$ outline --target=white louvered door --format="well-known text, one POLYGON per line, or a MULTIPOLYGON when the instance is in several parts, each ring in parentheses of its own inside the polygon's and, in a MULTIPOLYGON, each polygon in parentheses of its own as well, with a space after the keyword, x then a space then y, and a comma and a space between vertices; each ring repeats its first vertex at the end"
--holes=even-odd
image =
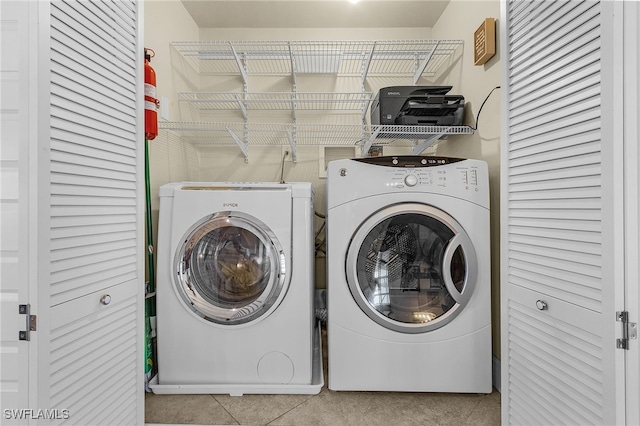
MULTIPOLYGON (((134 0, 102 1, 55 0, 48 2, 3 2, 2 168, 2 300, 7 301, 5 288, 16 294, 14 303, 31 303, 38 325, 19 357, 6 357, 5 347, 21 347, 2 344, 2 390, 13 391, 5 386, 5 376, 20 393, 11 402, 2 396, 3 421, 14 422, 5 416, 4 408, 22 410, 23 424, 54 424, 107 425, 144 423, 144 227, 144 186, 142 2, 134 0), (5 84, 5 75, 17 80, 16 90, 9 93, 27 98, 5 115, 5 90, 14 86, 5 84), (9 52, 4 36, 15 27, 22 39, 12 39, 17 48, 9 52), (23 13, 25 21, 5 24, 6 11, 23 13), (5 52, 11 53, 9 64, 22 64, 22 68, 5 73, 5 52), (11 245, 4 245, 5 230, 11 233, 11 245), (4 375, 8 359, 16 370, 4 375), (13 278, 15 289, 5 286, 5 278, 13 278), (19 48, 25 38, 31 50, 19 48), (27 93, 36 93, 29 102, 27 93)), ((3 303, 3 337, 6 328, 3 303)))
MULTIPOLYGON (((640 307, 640 148, 640 86, 640 2, 625 2, 623 6, 624 26, 624 102, 624 119, 626 124, 624 128, 625 152, 625 182, 630 182, 625 187, 625 256, 627 260, 625 269, 626 283, 626 298, 630 321, 638 323, 640 307)), ((628 425, 640 425, 640 355, 640 341, 631 339, 626 364, 626 421, 628 425)))
POLYGON ((139 3, 133 0, 123 1, 52 1, 50 5, 50 147, 49 226, 49 304, 49 351, 48 370, 49 406, 69 410, 69 420, 76 424, 137 424, 142 420, 143 358, 143 273, 141 269, 142 237, 142 193, 143 137, 140 114, 142 55, 139 3))
POLYGON ((616 28, 613 2, 581 1, 518 1, 503 2, 504 117, 502 168, 502 363, 503 424, 598 425, 624 423, 624 353, 616 348, 616 310, 624 310, 622 209, 622 143, 617 115, 622 111, 614 93, 619 90, 616 64, 621 58, 621 47, 616 45, 616 28))
MULTIPOLYGON (((37 262, 29 256, 29 248, 35 240, 35 235, 29 228, 28 208, 32 189, 29 185, 30 168, 29 149, 36 137, 33 126, 37 121, 32 118, 35 93, 35 87, 30 87, 28 73, 31 55, 37 48, 35 40, 29 37, 29 31, 36 19, 29 14, 30 2, 14 2, 2 1, 0 5, 0 206, 0 417, 1 421, 11 422, 20 416, 17 410, 15 416, 5 410, 27 408, 29 404, 29 353, 35 353, 29 342, 19 340, 19 332, 27 329, 25 315, 20 315, 18 305, 30 303, 30 285, 35 281, 34 274, 28 272, 36 268, 37 262), (21 45, 14 40, 24 40, 21 45)), ((32 301, 34 309, 38 305, 32 301)))

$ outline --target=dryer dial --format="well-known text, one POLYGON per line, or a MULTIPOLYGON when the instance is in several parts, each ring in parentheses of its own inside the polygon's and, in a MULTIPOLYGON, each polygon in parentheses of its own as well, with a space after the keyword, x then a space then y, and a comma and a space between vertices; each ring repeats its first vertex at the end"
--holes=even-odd
POLYGON ((410 174, 411 175, 407 175, 404 179, 405 184, 410 187, 411 187, 415 186, 418 182, 418 178, 414 175, 410 174))

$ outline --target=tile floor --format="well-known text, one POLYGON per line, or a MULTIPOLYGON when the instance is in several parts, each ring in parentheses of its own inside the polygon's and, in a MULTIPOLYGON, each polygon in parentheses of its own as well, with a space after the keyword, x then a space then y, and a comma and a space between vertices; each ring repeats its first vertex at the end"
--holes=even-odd
MULTIPOLYGON (((240 397, 225 395, 158 395, 147 393, 145 404, 145 420, 147 424, 247 425, 366 425, 370 426, 377 425, 478 425, 487 426, 500 425, 500 394, 494 389, 492 394, 405 393, 391 392, 335 392, 327 389, 326 370, 326 349, 324 359, 325 385, 318 395, 245 395, 240 397)), ((323 330, 323 343, 326 344, 326 331, 323 330)))

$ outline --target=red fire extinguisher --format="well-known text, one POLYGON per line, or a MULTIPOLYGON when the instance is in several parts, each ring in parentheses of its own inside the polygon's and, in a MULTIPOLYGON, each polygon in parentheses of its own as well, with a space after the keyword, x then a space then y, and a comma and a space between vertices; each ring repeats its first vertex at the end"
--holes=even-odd
POLYGON ((159 102, 157 98, 156 81, 156 75, 154 70, 150 65, 151 56, 152 58, 156 53, 151 49, 145 48, 144 51, 145 56, 144 67, 144 82, 145 120, 145 139, 152 140, 158 135, 157 111, 159 107, 159 102))

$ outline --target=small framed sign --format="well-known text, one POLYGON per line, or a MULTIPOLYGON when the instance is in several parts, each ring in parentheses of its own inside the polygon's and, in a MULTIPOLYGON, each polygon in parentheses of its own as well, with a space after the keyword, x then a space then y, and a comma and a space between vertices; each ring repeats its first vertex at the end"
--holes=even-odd
POLYGON ((474 34, 474 65, 482 65, 488 61, 496 53, 495 38, 495 18, 486 18, 474 34))

